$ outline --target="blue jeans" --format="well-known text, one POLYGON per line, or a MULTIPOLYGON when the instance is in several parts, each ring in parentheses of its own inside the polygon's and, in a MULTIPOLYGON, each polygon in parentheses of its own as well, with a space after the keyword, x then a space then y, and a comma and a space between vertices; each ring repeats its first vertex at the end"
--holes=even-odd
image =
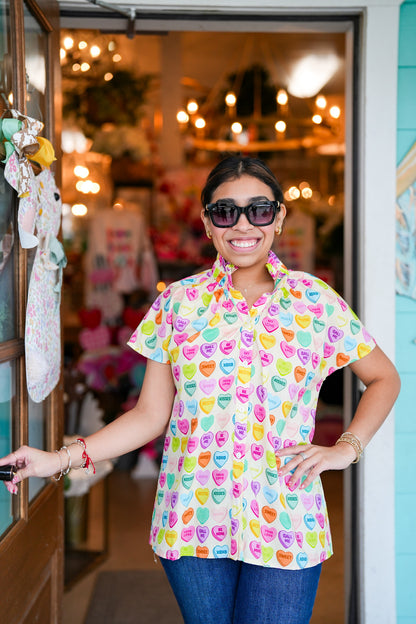
POLYGON ((288 570, 263 567, 229 559, 205 559, 189 556, 185 556, 175 561, 159 558, 162 564, 181 610, 185 624, 308 624, 311 617, 321 570, 321 564, 300 570, 288 570))

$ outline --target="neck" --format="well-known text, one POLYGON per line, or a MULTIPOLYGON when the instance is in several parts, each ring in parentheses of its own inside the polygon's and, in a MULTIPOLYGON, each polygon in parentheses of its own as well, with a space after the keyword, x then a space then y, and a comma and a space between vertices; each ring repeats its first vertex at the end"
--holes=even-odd
POLYGON ((232 276, 232 279, 234 287, 242 292, 246 292, 250 289, 256 286, 273 284, 273 280, 265 265, 258 267, 241 267, 235 270, 232 276))

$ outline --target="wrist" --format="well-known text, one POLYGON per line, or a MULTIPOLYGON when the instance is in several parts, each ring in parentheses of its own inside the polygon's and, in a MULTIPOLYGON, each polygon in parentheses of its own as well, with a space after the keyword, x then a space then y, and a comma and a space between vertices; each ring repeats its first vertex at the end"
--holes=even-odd
POLYGON ((336 442, 335 445, 349 446, 354 451, 355 457, 352 461, 352 463, 358 463, 363 453, 364 449, 360 439, 354 434, 349 431, 345 431, 336 442))
POLYGON ((357 459, 357 454, 353 447, 347 442, 341 441, 337 441, 335 445, 335 447, 338 451, 342 453, 342 454, 349 463, 349 464, 354 463, 357 459))

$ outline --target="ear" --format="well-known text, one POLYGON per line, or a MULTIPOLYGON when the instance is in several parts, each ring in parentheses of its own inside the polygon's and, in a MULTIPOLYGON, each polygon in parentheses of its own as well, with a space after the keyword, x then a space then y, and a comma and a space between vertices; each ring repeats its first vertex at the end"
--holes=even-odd
POLYGON ((276 226, 278 226, 282 227, 283 225, 283 223, 287 213, 286 207, 282 202, 280 205, 280 209, 276 216, 276 226))
POLYGON ((206 229, 208 228, 209 230, 210 220, 209 218, 206 214, 204 209, 202 208, 200 213, 201 219, 206 229))

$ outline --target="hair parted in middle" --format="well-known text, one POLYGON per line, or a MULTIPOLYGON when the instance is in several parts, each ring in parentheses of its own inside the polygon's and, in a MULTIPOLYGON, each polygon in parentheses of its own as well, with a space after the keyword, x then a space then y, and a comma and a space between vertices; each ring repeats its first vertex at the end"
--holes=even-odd
POLYGON ((268 186, 273 191, 274 199, 282 203, 284 199, 282 190, 275 176, 265 163, 259 159, 251 157, 245 157, 233 155, 226 158, 219 162, 209 174, 205 185, 201 193, 201 200, 203 207, 210 203, 215 190, 223 183, 230 180, 238 179, 245 175, 251 176, 260 180, 268 186))

